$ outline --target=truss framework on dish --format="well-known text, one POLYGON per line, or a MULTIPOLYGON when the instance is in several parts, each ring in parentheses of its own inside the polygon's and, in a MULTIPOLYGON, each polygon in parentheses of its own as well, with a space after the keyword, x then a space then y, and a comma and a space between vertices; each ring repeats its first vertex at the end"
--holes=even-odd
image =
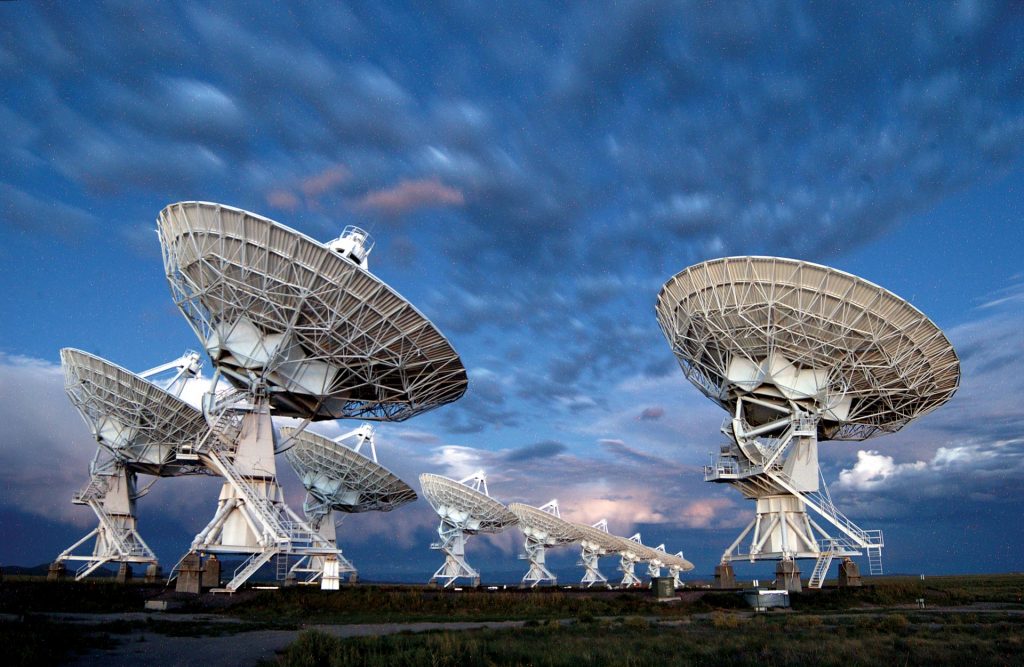
POLYGON ((469 536, 478 534, 499 533, 516 524, 517 518, 502 503, 489 496, 485 472, 481 470, 461 480, 454 480, 443 476, 426 473, 419 476, 421 491, 440 518, 438 533, 440 540, 431 545, 432 549, 441 550, 445 556, 445 562, 432 576, 430 583, 443 582, 444 587, 450 587, 460 578, 470 579, 473 585, 479 585, 480 573, 470 566, 465 557, 465 545, 469 536))
POLYGON ((794 559, 815 558, 810 586, 820 587, 832 559, 868 553, 871 572, 881 573, 882 533, 860 529, 834 506, 818 467, 817 444, 826 440, 860 440, 897 430, 948 401, 959 385, 959 360, 947 338, 927 317, 904 300, 874 284, 835 269, 796 260, 768 257, 734 257, 709 261, 687 268, 668 281, 659 294, 656 310, 659 323, 688 380, 731 415, 721 430, 731 441, 705 470, 705 480, 732 484, 756 504, 756 517, 722 556, 722 567, 739 558, 780 560, 779 572, 787 587, 799 588, 800 582, 794 559), (806 514, 807 506, 840 533, 835 538, 806 514), (752 539, 744 552, 741 543, 752 533, 752 539))
POLYGON ((179 398, 188 380, 200 376, 199 355, 191 353, 138 375, 99 357, 76 349, 66 348, 60 351, 67 395, 85 422, 97 443, 97 451, 90 466, 90 481, 73 498, 73 503, 89 506, 98 519, 98 526, 59 555, 55 562, 78 561, 83 563, 76 573, 76 579, 81 580, 106 563, 143 564, 150 566, 148 574, 155 576, 158 565, 157 558, 137 531, 136 500, 146 494, 152 485, 138 488, 138 473, 166 477, 208 473, 205 467, 175 459, 179 448, 192 445, 206 429, 206 423, 200 411, 179 398), (164 387, 150 381, 169 374, 164 387), (92 541, 92 550, 84 554, 77 551, 92 541))
POLYGON ((216 515, 191 544, 195 553, 251 553, 225 588, 233 591, 276 556, 278 577, 294 570, 296 563, 315 558, 325 563, 321 586, 335 588, 342 554, 286 505, 276 477, 274 454, 292 443, 276 440, 271 416, 289 416, 308 421, 353 417, 396 422, 460 398, 466 387, 466 373, 457 354, 441 333, 409 303, 367 270, 371 241, 365 231, 348 227, 339 239, 325 245, 266 218, 228 206, 202 202, 183 202, 165 207, 157 221, 165 268, 173 299, 214 361, 218 375, 227 379, 236 390, 207 394, 202 408, 211 428, 194 450, 178 455, 198 459, 225 478, 216 515))
POLYGON ((233 385, 247 391, 255 374, 266 388, 276 416, 319 419, 357 418, 370 420, 399 421, 459 399, 467 389, 466 371, 453 347, 423 314, 365 268, 371 242, 364 231, 350 227, 342 237, 327 246, 269 219, 236 208, 205 202, 184 202, 165 207, 158 220, 165 265, 175 303, 188 320, 218 368, 233 385))
MULTIPOLYGON (((308 492, 303 506, 304 514, 313 529, 332 544, 337 544, 336 528, 345 514, 372 511, 390 511, 416 500, 417 496, 411 487, 377 461, 374 428, 369 424, 364 424, 333 439, 315 433, 285 427, 280 430, 285 439, 294 439, 295 444, 286 451, 286 458, 308 492), (368 449, 370 457, 363 453, 363 448, 368 449)), ((309 558, 296 565, 295 572, 308 574, 308 580, 315 580, 323 572, 323 564, 319 559, 309 558)), ((339 563, 339 571, 356 574, 356 568, 346 560, 339 563)))

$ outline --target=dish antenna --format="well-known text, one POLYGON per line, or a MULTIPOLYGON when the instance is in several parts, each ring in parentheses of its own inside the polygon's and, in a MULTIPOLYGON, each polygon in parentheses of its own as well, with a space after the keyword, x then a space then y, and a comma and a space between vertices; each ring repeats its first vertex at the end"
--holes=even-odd
POLYGON ((959 360, 950 342, 938 327, 906 301, 876 285, 852 275, 813 263, 772 257, 733 257, 696 264, 671 278, 660 291, 656 308, 659 323, 688 380, 731 415, 721 429, 730 441, 705 469, 705 481, 731 484, 756 504, 756 516, 725 552, 715 574, 721 586, 734 586, 732 560, 777 560, 778 586, 800 591, 798 559, 815 559, 809 587, 820 588, 833 558, 844 558, 841 575, 860 575, 850 557, 867 552, 871 574, 882 573, 883 534, 878 530, 863 530, 835 508, 818 466, 818 442, 830 440, 859 440, 896 431, 951 399, 959 384, 959 360), (835 538, 807 514, 807 507, 838 531, 835 538))
POLYGON ((684 558, 682 551, 672 554, 665 553, 664 544, 657 548, 662 552, 661 561, 668 570, 673 579, 673 587, 677 589, 683 587, 683 583, 680 577, 681 572, 688 572, 694 570, 694 565, 684 558))
MULTIPOLYGON (((648 574, 650 578, 661 577, 663 568, 667 568, 673 580, 673 589, 683 586, 680 577, 681 572, 694 570, 694 565, 684 558, 682 552, 675 554, 669 554, 663 543, 655 547, 646 547, 645 555, 648 566, 648 574)), ((636 534, 637 539, 639 542, 639 534, 636 534)))
POLYGON ((603 519, 592 525, 586 524, 575 524, 581 547, 581 558, 577 565, 584 567, 585 573, 580 583, 589 588, 598 583, 611 587, 608 583, 607 577, 600 572, 599 561, 600 557, 611 554, 617 553, 619 538, 609 534, 607 520, 603 519))
POLYGON ((637 586, 642 583, 635 573, 635 567, 637 563, 646 562, 652 558, 649 548, 642 544, 640 532, 628 538, 617 537, 617 551, 620 556, 619 570, 624 574, 620 585, 625 588, 637 586))
POLYGON ((443 581, 443 587, 449 587, 459 578, 470 578, 475 586, 479 585, 480 578, 479 572, 472 568, 465 559, 465 544, 468 536, 483 533, 499 533, 516 523, 517 519, 504 505, 489 496, 485 471, 479 470, 472 475, 457 481, 442 476, 426 473, 419 476, 421 491, 441 520, 438 529, 440 541, 432 544, 430 548, 440 550, 445 554, 445 562, 434 574, 429 583, 443 581))
POLYGON ((147 576, 154 578, 159 574, 157 557, 138 533, 135 506, 136 500, 147 493, 151 484, 139 490, 136 477, 140 473, 164 477, 207 473, 204 467, 175 459, 179 449, 194 442, 207 426, 200 411, 180 399, 188 380, 200 376, 199 355, 193 352, 138 375, 101 358, 76 349, 66 348, 60 352, 67 396, 87 425, 99 447, 90 466, 90 481, 73 498, 73 503, 89 506, 97 516, 98 526, 58 556, 54 564, 54 572, 62 573, 65 561, 83 561, 75 580, 81 580, 106 563, 119 562, 129 567, 131 563, 148 564, 147 576), (92 540, 92 552, 78 555, 74 552, 92 540))
POLYGON ((561 518, 557 498, 538 508, 519 503, 509 504, 509 510, 517 517, 519 525, 525 537, 525 553, 521 558, 528 560, 530 565, 528 571, 522 580, 522 585, 532 588, 545 581, 549 581, 553 584, 557 583, 557 577, 547 569, 545 564, 546 550, 550 547, 572 544, 580 540, 579 532, 575 525, 561 518))
MULTIPOLYGON (((336 527, 346 514, 373 511, 389 511, 417 500, 417 495, 409 486, 386 468, 378 463, 375 444, 374 428, 365 422, 357 428, 333 439, 307 431, 300 432, 293 428, 281 428, 281 435, 287 439, 294 439, 295 445, 286 451, 286 458, 308 492, 303 507, 305 516, 311 527, 330 543, 337 545, 336 527)), ((309 573, 313 581, 325 571, 322 559, 306 557, 299 560, 291 571, 309 573)), ((338 556, 339 572, 350 572, 353 580, 357 570, 346 560, 338 556)), ((333 580, 324 588, 337 589, 339 581, 333 580)), ((330 573, 337 580, 337 573, 330 573)))
POLYGON ((341 553, 285 504, 277 481, 274 454, 292 443, 275 439, 271 415, 299 418, 303 429, 309 421, 344 418, 399 421, 458 399, 466 391, 466 372, 450 343, 418 310, 365 268, 372 243, 365 231, 350 227, 340 238, 326 245, 269 219, 239 209, 213 203, 185 202, 169 205, 159 214, 158 227, 165 269, 174 300, 212 359, 216 369, 235 389, 205 395, 203 409, 210 429, 189 455, 203 462, 225 478, 216 515, 192 542, 193 553, 250 553, 225 588, 232 592, 276 555, 278 577, 290 570, 290 558, 319 557, 326 563, 340 563, 341 553))

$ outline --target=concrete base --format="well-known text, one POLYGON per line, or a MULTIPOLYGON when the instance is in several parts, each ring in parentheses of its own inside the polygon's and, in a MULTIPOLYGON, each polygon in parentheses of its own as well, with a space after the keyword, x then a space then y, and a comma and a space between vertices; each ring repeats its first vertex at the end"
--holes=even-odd
POLYGON ((202 566, 202 572, 200 580, 201 587, 205 589, 210 588, 216 588, 220 587, 221 570, 221 565, 216 555, 210 555, 205 560, 202 566))
POLYGON ((285 576, 283 583, 283 587, 293 587, 297 585, 297 578, 296 574, 292 572, 288 572, 285 576))
POLYGON ((776 590, 786 590, 790 592, 802 592, 802 585, 800 577, 800 571, 796 561, 788 560, 783 560, 778 562, 776 570, 776 590))
POLYGON ((49 567, 47 575, 47 581, 60 581, 67 577, 67 567, 63 561, 61 561, 52 563, 49 567))
POLYGON ((131 581, 133 575, 133 571, 131 565, 127 563, 121 563, 118 569, 115 579, 117 583, 125 584, 131 581))
POLYGON ((202 567, 200 557, 198 553, 190 552, 183 560, 178 571, 178 575, 176 581, 176 592, 199 595, 201 591, 201 584, 202 567))
POLYGON ((736 588, 736 584, 735 573, 730 563, 721 563, 715 567, 715 587, 719 589, 731 589, 736 588))
POLYGON ((841 587, 862 587, 862 582, 859 567, 855 562, 846 557, 840 564, 839 571, 838 585, 841 587))
POLYGON ((352 584, 356 584, 358 581, 358 577, 357 573, 353 572, 350 576, 349 579, 349 583, 352 584))
POLYGON ((159 583, 163 578, 161 565, 154 563, 147 566, 145 576, 145 583, 150 584, 159 583))

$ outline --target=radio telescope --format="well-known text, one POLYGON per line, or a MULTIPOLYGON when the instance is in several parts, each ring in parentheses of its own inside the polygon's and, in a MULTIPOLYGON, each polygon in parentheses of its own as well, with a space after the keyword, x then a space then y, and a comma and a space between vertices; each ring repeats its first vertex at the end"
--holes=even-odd
POLYGON ((90 481, 73 498, 73 503, 89 506, 97 516, 99 526, 58 556, 55 562, 84 561, 76 576, 78 581, 108 562, 148 564, 152 575, 157 573, 157 558, 138 533, 135 512, 135 501, 147 493, 150 487, 137 488, 138 473, 164 477, 206 473, 205 467, 176 460, 178 449, 192 444, 207 427, 200 411, 179 399, 188 379, 199 376, 199 355, 191 353, 138 375, 98 357, 76 349, 61 349, 61 360, 65 378, 65 391, 99 444, 90 468, 90 481), (92 553, 81 555, 74 551, 94 539, 92 553), (170 374, 163 387, 150 380, 170 374))
POLYGON ((800 590, 798 559, 815 559, 808 586, 821 587, 833 557, 844 558, 841 574, 860 576, 849 557, 867 552, 871 574, 881 573, 882 531, 861 529, 834 506, 818 466, 818 441, 859 440, 896 431, 949 400, 958 387, 960 374, 958 356, 941 330, 911 304, 878 286, 841 271, 801 261, 769 257, 734 257, 709 261, 689 267, 668 281, 659 294, 656 310, 659 323, 688 380, 731 415, 721 430, 731 441, 705 470, 705 481, 731 484, 756 504, 756 517, 726 550, 715 573, 722 586, 733 585, 732 560, 777 560, 778 586, 800 590), (834 538, 806 513, 808 507, 839 532, 834 538))
POLYGON ((581 558, 578 564, 584 567, 585 571, 581 584, 585 584, 588 589, 596 583, 608 585, 607 578, 599 571, 599 560, 601 556, 617 553, 619 537, 609 534, 607 521, 604 519, 592 525, 574 523, 581 547, 581 558))
POLYGON ((693 571, 694 567, 692 563, 685 559, 681 551, 674 554, 665 553, 664 545, 660 545, 657 549, 662 554, 659 558, 663 565, 668 568, 669 572, 673 579, 673 588, 679 588, 683 586, 680 575, 683 572, 693 571))
MULTIPOLYGON (((694 570, 694 565, 684 558, 682 552, 675 554, 669 554, 666 550, 665 545, 661 544, 656 547, 644 547, 644 557, 648 564, 648 574, 652 579, 662 575, 662 568, 667 568, 673 579, 673 587, 678 588, 682 586, 680 576, 681 572, 694 570)), ((639 533, 634 536, 639 544, 640 537, 639 533)))
POLYGON ((519 503, 511 503, 508 508, 518 519, 519 526, 525 537, 525 555, 521 557, 529 561, 530 566, 522 581, 522 585, 528 585, 532 588, 545 581, 557 584, 557 577, 546 568, 545 562, 546 550, 550 547, 572 544, 580 540, 579 532, 575 525, 561 518, 557 498, 538 508, 519 503))
POLYGON ((192 542, 192 552, 251 554, 226 586, 232 592, 276 555, 278 577, 287 573, 291 556, 322 558, 325 564, 340 562, 339 551, 285 504, 276 477, 275 453, 291 443, 276 441, 271 415, 310 421, 342 418, 399 421, 458 399, 465 391, 467 380, 461 361, 449 342, 416 308, 367 270, 367 257, 373 244, 364 230, 348 227, 340 238, 326 245, 269 219, 235 208, 206 202, 185 202, 169 205, 159 214, 158 227, 165 269, 174 300, 214 362, 217 376, 223 376, 235 389, 206 394, 202 408, 210 427, 207 436, 185 455, 196 457, 225 478, 216 515, 192 542))
POLYGON ((619 552, 620 558, 619 570, 624 574, 620 585, 625 588, 636 586, 642 583, 635 573, 636 563, 647 562, 656 557, 649 548, 642 544, 640 532, 629 538, 616 536, 617 545, 615 551, 619 552))
MULTIPOLYGON (((332 439, 310 432, 287 427, 281 428, 281 434, 287 439, 294 438, 296 444, 286 451, 286 458, 308 492, 303 509, 306 518, 313 529, 329 542, 336 545, 336 525, 345 514, 372 511, 389 511, 416 500, 417 495, 406 483, 378 463, 373 428, 370 424, 364 424, 356 429, 332 439), (360 451, 367 445, 372 459, 360 451)), ((293 568, 293 572, 309 572, 314 580, 324 572, 324 564, 318 558, 304 557, 293 568)), ((356 574, 355 568, 339 555, 339 571, 356 574)), ((338 573, 324 574, 333 577, 327 588, 336 589, 338 573)))
POLYGON ((419 478, 422 492, 441 519, 438 529, 440 541, 431 545, 432 549, 442 550, 445 555, 445 562, 434 574, 429 583, 444 581, 444 587, 450 586, 459 578, 470 578, 475 586, 480 582, 479 572, 472 568, 465 559, 465 544, 468 536, 483 533, 499 533, 516 524, 517 519, 504 505, 489 496, 484 470, 458 481, 428 473, 421 474, 419 478))

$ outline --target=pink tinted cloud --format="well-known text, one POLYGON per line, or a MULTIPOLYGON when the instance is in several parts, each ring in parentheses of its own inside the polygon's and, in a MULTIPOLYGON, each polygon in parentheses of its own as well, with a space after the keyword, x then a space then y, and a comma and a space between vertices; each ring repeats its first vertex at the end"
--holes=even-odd
POLYGON ((428 179, 402 180, 395 186, 367 193, 358 202, 359 207, 375 209, 392 214, 399 214, 414 209, 429 206, 462 206, 466 200, 460 190, 446 185, 436 178, 428 179))
POLYGON ((715 524, 729 524, 734 522, 721 520, 723 514, 735 515, 740 514, 731 500, 720 498, 694 500, 682 510, 680 518, 682 525, 693 528, 705 528, 715 524))
POLYGON ((658 406, 645 408, 637 418, 637 419, 645 421, 656 421, 663 417, 665 413, 665 408, 658 406))
POLYGON ((291 212, 296 210, 299 205, 299 198, 293 193, 287 190, 281 189, 275 189, 267 194, 266 198, 268 205, 275 208, 291 212))
POLYGON ((303 193, 310 198, 316 198, 333 189, 348 180, 351 174, 348 168, 341 164, 337 164, 323 170, 319 173, 303 180, 300 186, 303 193))

